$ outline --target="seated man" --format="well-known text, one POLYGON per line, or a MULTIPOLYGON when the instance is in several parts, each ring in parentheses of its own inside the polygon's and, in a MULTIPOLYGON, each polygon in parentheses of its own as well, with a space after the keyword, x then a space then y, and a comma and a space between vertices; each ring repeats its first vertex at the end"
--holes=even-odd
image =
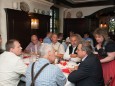
POLYGON ((51 38, 52 32, 48 32, 46 36, 43 40, 43 43, 49 43, 50 45, 51 41, 51 38))
POLYGON ((34 84, 36 86, 64 86, 66 82, 66 78, 63 74, 61 70, 56 66, 53 64, 55 60, 56 56, 55 58, 54 50, 51 45, 47 44, 45 44, 45 43, 41 45, 40 50, 40 55, 41 55, 39 59, 39 60, 34 63, 36 65, 33 65, 33 64, 28 67, 26 74, 26 86, 34 85, 31 83, 33 82, 34 84), (36 79, 34 78, 38 72, 42 69, 44 65, 45 65, 44 69, 40 72, 36 79), (33 79, 35 79, 34 81, 32 80, 32 76, 30 75, 33 75, 31 71, 32 71, 33 68, 33 71, 34 75, 33 79))
POLYGON ((21 49, 22 49, 19 42, 16 40, 9 40, 6 44, 6 51, 1 54, 0 57, 0 86, 17 86, 20 79, 20 75, 25 74, 27 66, 23 63, 22 59, 17 55, 20 55, 21 53, 21 49))
POLYGON ((72 44, 69 44, 65 53, 63 57, 63 59, 68 60, 74 62, 80 62, 81 59, 79 58, 78 57, 76 52, 77 48, 78 45, 81 40, 82 42, 82 39, 80 35, 79 34, 75 34, 71 36, 70 39, 70 43, 72 44))
POLYGON ((53 33, 51 38, 52 42, 51 44, 55 51, 55 56, 59 58, 62 58, 65 52, 64 46, 60 43, 58 42, 58 38, 57 34, 53 33))
POLYGON ((88 32, 85 32, 84 34, 84 38, 83 39, 91 44, 92 48, 94 48, 94 46, 93 39, 88 36, 90 36, 88 32))
POLYGON ((28 45, 24 51, 24 52, 29 53, 31 53, 38 54, 39 48, 41 44, 38 40, 37 36, 36 35, 32 35, 31 37, 31 41, 29 45, 28 45))
POLYGON ((92 53, 92 49, 91 44, 90 46, 87 42, 83 42, 79 44, 77 50, 78 58, 79 56, 82 60, 82 61, 79 66, 79 67, 74 70, 72 68, 73 72, 72 71, 68 77, 68 80, 71 82, 76 84, 76 86, 104 86, 104 82, 103 77, 101 64, 98 58, 92 53))
POLYGON ((67 45, 63 39, 63 33, 59 33, 57 34, 58 36, 58 42, 62 44, 63 45, 65 50, 67 49, 67 45))

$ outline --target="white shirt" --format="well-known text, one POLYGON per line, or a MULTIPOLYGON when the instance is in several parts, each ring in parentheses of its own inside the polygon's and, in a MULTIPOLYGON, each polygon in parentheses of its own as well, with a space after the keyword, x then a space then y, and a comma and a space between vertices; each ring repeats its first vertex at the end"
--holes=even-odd
POLYGON ((83 58, 82 59, 83 62, 87 57, 89 55, 87 55, 83 58))
MULTIPOLYGON (((68 60, 75 62, 80 62, 81 59, 78 57, 74 58, 76 57, 71 58, 73 57, 70 57, 69 51, 69 47, 72 45, 70 43, 69 46, 68 46, 66 51, 63 57, 63 59, 68 60)), ((76 47, 74 47, 72 53, 73 55, 76 47)))
POLYGON ((60 54, 64 54, 65 52, 64 46, 58 42, 54 44, 52 42, 51 44, 55 51, 60 54))
POLYGON ((20 75, 23 74, 25 74, 27 66, 25 65, 20 57, 15 55, 14 53, 10 52, 5 52, 1 54, 0 57, 0 86, 17 86, 18 83, 20 79, 20 75))

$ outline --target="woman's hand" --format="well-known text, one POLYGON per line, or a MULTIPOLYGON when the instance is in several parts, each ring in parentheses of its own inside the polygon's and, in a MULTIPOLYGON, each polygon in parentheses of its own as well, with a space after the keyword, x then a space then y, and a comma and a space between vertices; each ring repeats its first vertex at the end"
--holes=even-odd
POLYGON ((111 52, 107 53, 108 56, 103 59, 100 60, 101 63, 109 62, 115 59, 115 52, 111 52))

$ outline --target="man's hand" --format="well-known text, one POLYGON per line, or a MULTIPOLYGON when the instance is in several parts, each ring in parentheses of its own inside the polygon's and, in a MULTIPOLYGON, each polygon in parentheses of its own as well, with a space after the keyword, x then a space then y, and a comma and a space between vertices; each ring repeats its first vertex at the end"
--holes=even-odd
POLYGON ((74 71, 74 70, 78 70, 78 66, 74 66, 74 68, 69 68, 69 71, 70 73, 74 71))
POLYGON ((55 56, 59 58, 63 58, 63 54, 57 54, 59 53, 55 54, 55 56))
POLYGON ((77 57, 77 54, 70 54, 70 57, 74 58, 77 57))

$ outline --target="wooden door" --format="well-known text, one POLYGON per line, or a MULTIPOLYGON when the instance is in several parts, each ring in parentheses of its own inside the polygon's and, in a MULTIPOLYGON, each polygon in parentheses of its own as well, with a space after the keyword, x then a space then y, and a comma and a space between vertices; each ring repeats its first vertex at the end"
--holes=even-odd
POLYGON ((23 49, 25 49, 25 48, 29 43, 30 42, 31 30, 30 26, 31 22, 29 16, 28 18, 28 13, 21 11, 9 9, 5 9, 6 13, 7 25, 7 40, 14 39, 20 40, 18 41, 20 42, 23 49))

